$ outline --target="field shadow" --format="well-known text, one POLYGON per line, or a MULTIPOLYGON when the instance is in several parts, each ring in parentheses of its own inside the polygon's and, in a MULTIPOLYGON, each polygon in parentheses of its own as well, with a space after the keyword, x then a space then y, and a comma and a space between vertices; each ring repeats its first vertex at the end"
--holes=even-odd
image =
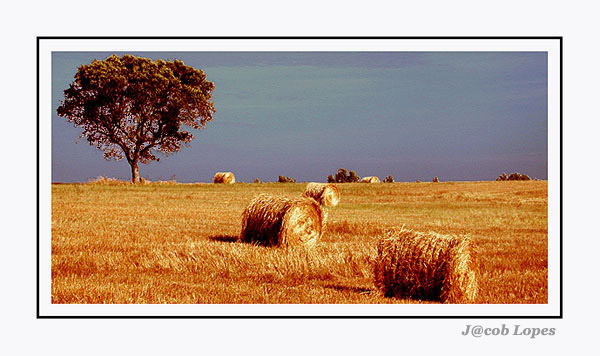
POLYGON ((221 242, 234 243, 239 241, 239 236, 237 235, 214 235, 207 238, 212 241, 221 242))

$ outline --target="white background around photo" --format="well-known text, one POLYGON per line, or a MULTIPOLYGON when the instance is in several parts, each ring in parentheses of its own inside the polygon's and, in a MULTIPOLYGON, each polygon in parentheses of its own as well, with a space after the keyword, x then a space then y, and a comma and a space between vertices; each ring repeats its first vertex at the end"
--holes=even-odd
POLYGON ((595 298, 599 293, 596 263, 599 247, 596 225, 598 192, 594 184, 599 175, 596 140, 598 125, 598 68, 597 11, 585 2, 557 3, 545 1, 487 3, 479 1, 432 1, 424 3, 332 1, 279 2, 275 1, 193 2, 120 1, 84 2, 58 0, 44 3, 25 1, 4 4, 2 26, 2 124, 4 160, 0 177, 3 195, 0 260, 1 281, 0 306, 0 354, 87 355, 197 355, 228 354, 259 355, 355 354, 384 355, 458 353, 472 355, 542 354, 562 355, 576 349, 597 350, 596 327, 598 308, 595 298), (36 319, 36 36, 534 36, 563 36, 563 270, 563 319, 190 319, 36 319), (556 329, 556 335, 534 338, 519 336, 486 336, 479 338, 461 335, 467 324, 498 328, 502 325, 556 329))

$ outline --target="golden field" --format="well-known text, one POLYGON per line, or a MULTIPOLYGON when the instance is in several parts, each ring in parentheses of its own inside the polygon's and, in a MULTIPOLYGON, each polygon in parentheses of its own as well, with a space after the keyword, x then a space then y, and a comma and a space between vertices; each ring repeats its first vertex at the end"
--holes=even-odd
POLYGON ((135 185, 104 180, 94 183, 52 185, 52 303, 410 303, 422 303, 415 300, 387 298, 373 286, 373 266, 377 240, 390 229, 402 226, 413 230, 471 237, 479 253, 481 276, 478 303, 547 303, 548 275, 547 229, 548 217, 547 181, 338 184, 342 200, 337 207, 329 208, 326 230, 318 244, 311 250, 256 246, 236 241, 241 229, 241 215, 248 202, 257 194, 266 193, 295 197, 304 191, 307 183, 268 183, 204 184, 154 183, 135 185))

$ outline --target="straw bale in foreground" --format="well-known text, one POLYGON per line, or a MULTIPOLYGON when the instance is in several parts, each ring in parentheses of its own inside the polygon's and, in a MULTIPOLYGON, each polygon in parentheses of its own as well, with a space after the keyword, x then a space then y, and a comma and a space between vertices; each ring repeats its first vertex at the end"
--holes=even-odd
POLYGON ((307 246, 314 245, 321 236, 323 230, 324 214, 319 204, 314 200, 306 197, 292 198, 273 196, 263 194, 253 199, 244 211, 242 217, 242 227, 240 239, 245 242, 254 243, 266 246, 289 246, 302 245, 307 246))
POLYGON ((435 300, 447 303, 474 303, 478 293, 479 265, 476 252, 471 240, 465 237, 458 237, 429 233, 425 234, 402 228, 397 231, 393 231, 378 242, 375 266, 375 285, 383 291, 385 296, 393 296, 404 298, 435 300))

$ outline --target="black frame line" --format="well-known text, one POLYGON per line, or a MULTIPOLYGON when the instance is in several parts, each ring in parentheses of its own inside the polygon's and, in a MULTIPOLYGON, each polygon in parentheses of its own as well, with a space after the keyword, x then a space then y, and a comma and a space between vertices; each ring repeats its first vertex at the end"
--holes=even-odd
POLYGON ((254 36, 128 36, 36 36, 36 43, 36 185, 36 319, 563 319, 563 218, 563 36, 416 36, 401 37, 397 36, 254 36), (559 266, 560 296, 559 315, 527 316, 500 316, 496 315, 486 316, 433 316, 429 315, 415 316, 378 315, 372 316, 357 315, 327 316, 317 316, 311 315, 301 316, 259 315, 255 316, 249 315, 233 316, 227 315, 217 316, 175 315, 171 316, 159 315, 152 316, 148 315, 137 316, 133 315, 93 315, 89 316, 77 315, 73 316, 63 315, 40 315, 40 265, 39 261, 40 253, 39 247, 40 237, 40 108, 40 40, 214 40, 219 40, 363 40, 506 40, 559 40, 559 46, 559 130, 560 190, 559 194, 560 200, 559 212, 560 222, 560 239, 559 266))

